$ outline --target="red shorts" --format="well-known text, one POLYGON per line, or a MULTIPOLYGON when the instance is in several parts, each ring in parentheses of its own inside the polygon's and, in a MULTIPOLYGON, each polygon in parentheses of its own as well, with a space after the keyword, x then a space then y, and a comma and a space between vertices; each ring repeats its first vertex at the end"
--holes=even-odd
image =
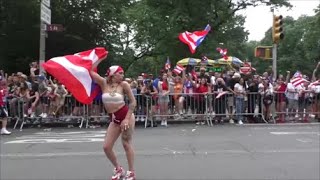
POLYGON ((112 121, 113 122, 120 125, 121 123, 125 118, 128 112, 128 107, 129 106, 125 105, 117 111, 113 113, 109 113, 109 116, 112 121))

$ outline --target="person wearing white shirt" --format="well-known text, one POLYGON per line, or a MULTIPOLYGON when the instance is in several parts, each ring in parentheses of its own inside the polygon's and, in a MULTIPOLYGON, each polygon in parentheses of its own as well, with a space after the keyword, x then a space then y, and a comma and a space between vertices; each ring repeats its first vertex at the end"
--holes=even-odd
POLYGON ((263 112, 264 116, 267 121, 270 119, 270 106, 273 102, 273 87, 271 83, 267 79, 263 79, 262 83, 259 84, 259 93, 262 95, 264 107, 263 112))
POLYGON ((234 89, 236 100, 236 117, 238 121, 239 124, 243 124, 244 103, 245 91, 246 88, 245 87, 244 79, 242 78, 241 78, 238 83, 235 84, 234 89))
POLYGON ((296 117, 298 117, 298 107, 299 107, 298 103, 299 95, 298 90, 290 81, 287 85, 287 88, 286 93, 285 93, 288 100, 287 113, 290 116, 292 113, 297 112, 296 113, 296 117), (291 113, 289 112, 293 112, 291 113))

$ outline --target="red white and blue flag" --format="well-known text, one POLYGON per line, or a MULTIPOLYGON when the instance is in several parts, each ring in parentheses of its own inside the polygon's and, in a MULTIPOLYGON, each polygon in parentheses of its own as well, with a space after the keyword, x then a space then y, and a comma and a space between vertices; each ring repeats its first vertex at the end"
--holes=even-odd
POLYGON ((166 70, 170 70, 171 66, 171 65, 169 57, 167 57, 167 60, 165 64, 165 68, 166 70))
POLYGON ((218 47, 216 50, 219 52, 222 57, 226 60, 228 59, 227 53, 227 49, 223 49, 218 47))
POLYGON ((177 74, 181 74, 181 72, 183 72, 185 68, 181 65, 179 65, 177 64, 173 70, 173 72, 177 74))
POLYGON ((206 56, 202 56, 201 63, 202 64, 208 64, 208 58, 206 56))
POLYGON ((211 26, 208 24, 205 28, 204 30, 200 31, 190 32, 186 31, 182 33, 179 34, 179 37, 180 41, 181 41, 189 46, 190 51, 193 55, 195 53, 196 49, 201 43, 204 39, 211 29, 211 26))
POLYGON ((291 82, 294 87, 296 87, 306 82, 310 82, 304 78, 303 77, 301 72, 299 71, 297 71, 293 76, 293 77, 290 82, 291 82))
POLYGON ((101 92, 100 88, 93 80, 90 75, 90 71, 93 64, 107 56, 108 51, 101 47, 97 47, 97 48, 77 53, 73 55, 69 55, 58 57, 52 58, 43 64, 43 68, 50 74, 66 87, 69 92, 71 92, 74 97, 80 102, 84 104, 90 104, 96 97, 101 92))

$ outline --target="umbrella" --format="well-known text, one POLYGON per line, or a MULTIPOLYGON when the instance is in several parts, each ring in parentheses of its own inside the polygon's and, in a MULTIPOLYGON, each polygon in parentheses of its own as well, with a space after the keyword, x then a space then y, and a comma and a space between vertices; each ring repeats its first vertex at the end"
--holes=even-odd
POLYGON ((232 63, 236 65, 240 65, 239 66, 243 64, 243 62, 239 59, 236 57, 232 57, 232 63))
POLYGON ((196 65, 202 61, 200 59, 192 58, 185 58, 181 60, 176 63, 183 66, 190 65, 196 65))
POLYGON ((228 56, 228 59, 221 58, 214 61, 217 61, 218 64, 230 64, 232 63, 236 65, 242 65, 243 63, 239 58, 231 56, 228 56))

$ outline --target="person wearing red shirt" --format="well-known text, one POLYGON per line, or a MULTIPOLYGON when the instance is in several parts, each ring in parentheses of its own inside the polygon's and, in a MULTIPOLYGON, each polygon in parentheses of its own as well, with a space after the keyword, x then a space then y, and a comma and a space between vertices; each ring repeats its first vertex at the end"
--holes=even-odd
POLYGON ((7 90, 7 85, 5 80, 0 74, 0 121, 2 121, 2 124, 1 135, 10 135, 11 133, 6 129, 7 123, 8 112, 7 111, 5 107, 6 98, 7 90))

